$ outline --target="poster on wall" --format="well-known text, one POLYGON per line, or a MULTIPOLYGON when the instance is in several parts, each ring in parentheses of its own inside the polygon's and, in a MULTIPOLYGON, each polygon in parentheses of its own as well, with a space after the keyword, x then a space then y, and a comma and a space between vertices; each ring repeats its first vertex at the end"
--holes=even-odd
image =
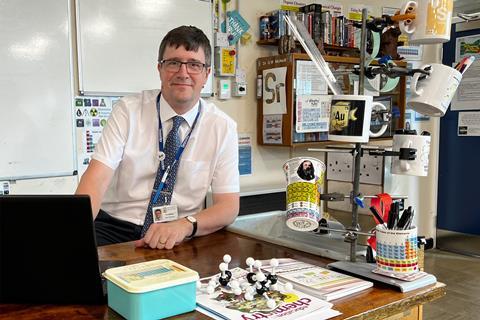
POLYGON ((456 44, 455 61, 457 62, 464 57, 473 56, 477 59, 480 59, 480 35, 475 35, 471 36, 460 37, 456 38, 456 44))
POLYGON ((328 132, 328 129, 330 117, 330 105, 332 96, 324 95, 305 95, 296 97, 296 132, 302 133, 309 132, 328 132))
POLYGON ((239 173, 243 176, 252 174, 252 138, 250 134, 239 133, 238 139, 239 157, 239 173))
POLYGON ((296 95, 303 95, 328 94, 328 87, 327 83, 325 79, 320 73, 316 67, 313 61, 308 61, 296 60, 296 75, 295 79, 296 83, 295 87, 296 91, 296 95))
POLYGON ((96 144, 101 135, 103 129, 112 110, 113 104, 120 98, 116 97, 99 97, 77 96, 74 101, 75 124, 76 128, 77 161, 78 173, 79 178, 82 176, 89 164, 96 144))
POLYGON ((287 113, 286 104, 286 77, 287 67, 280 67, 276 68, 268 69, 263 71, 263 115, 279 114, 283 114, 287 113))
POLYGON ((458 136, 480 136, 480 112, 458 112, 458 136))
POLYGON ((421 61, 423 58, 423 46, 421 45, 407 45, 403 46, 399 46, 397 49, 397 53, 406 60, 411 61, 415 60, 416 61, 421 61))
POLYGON ((282 144, 283 140, 282 135, 282 114, 278 115, 265 115, 263 118, 263 143, 268 144, 282 144))
POLYGON ((452 100, 451 110, 479 110, 480 108, 480 60, 475 60, 466 71, 462 73, 462 79, 452 100))

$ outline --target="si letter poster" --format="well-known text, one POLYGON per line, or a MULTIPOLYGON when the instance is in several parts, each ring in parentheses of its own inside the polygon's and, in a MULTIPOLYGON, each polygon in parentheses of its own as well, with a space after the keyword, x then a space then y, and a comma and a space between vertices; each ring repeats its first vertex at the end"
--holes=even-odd
POLYGON ((286 87, 285 89, 287 67, 281 67, 277 68, 268 69, 263 71, 263 115, 282 114, 286 114, 286 87))

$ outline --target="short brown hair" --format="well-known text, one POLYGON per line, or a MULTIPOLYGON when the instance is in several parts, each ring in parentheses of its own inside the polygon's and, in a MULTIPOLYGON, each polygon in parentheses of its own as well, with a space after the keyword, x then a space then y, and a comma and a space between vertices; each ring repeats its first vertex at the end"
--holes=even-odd
POLYGON ((204 50, 206 62, 205 60, 205 65, 209 68, 211 60, 211 49, 210 42, 206 36, 203 31, 196 27, 192 26, 180 26, 168 32, 163 39, 161 43, 159 48, 158 59, 159 63, 163 59, 163 55, 165 50, 167 46, 175 46, 175 48, 182 46, 188 51, 197 51, 200 47, 204 50))

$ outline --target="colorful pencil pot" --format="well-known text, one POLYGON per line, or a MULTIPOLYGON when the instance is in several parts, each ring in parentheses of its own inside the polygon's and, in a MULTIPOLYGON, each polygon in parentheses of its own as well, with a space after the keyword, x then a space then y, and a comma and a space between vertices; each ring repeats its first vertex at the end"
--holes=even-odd
POLYGON ((418 271, 418 257, 417 234, 417 229, 416 227, 406 230, 393 230, 387 229, 384 225, 380 224, 376 226, 376 258, 377 268, 384 271, 402 274, 413 273, 418 271))
POLYGON ((322 190, 326 168, 325 164, 321 161, 315 158, 307 157, 299 157, 288 160, 283 167, 286 176, 287 186, 286 195, 287 200, 286 209, 286 223, 289 228, 299 231, 311 231, 317 229, 322 215, 319 196, 322 190))

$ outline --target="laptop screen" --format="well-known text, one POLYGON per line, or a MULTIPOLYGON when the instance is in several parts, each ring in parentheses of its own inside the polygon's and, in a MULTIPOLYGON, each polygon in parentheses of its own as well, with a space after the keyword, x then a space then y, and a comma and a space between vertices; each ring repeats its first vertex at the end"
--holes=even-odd
POLYGON ((0 303, 77 303, 81 304, 104 303, 104 297, 102 288, 90 201, 89 196, 69 195, 10 195, 0 197, 0 303))

